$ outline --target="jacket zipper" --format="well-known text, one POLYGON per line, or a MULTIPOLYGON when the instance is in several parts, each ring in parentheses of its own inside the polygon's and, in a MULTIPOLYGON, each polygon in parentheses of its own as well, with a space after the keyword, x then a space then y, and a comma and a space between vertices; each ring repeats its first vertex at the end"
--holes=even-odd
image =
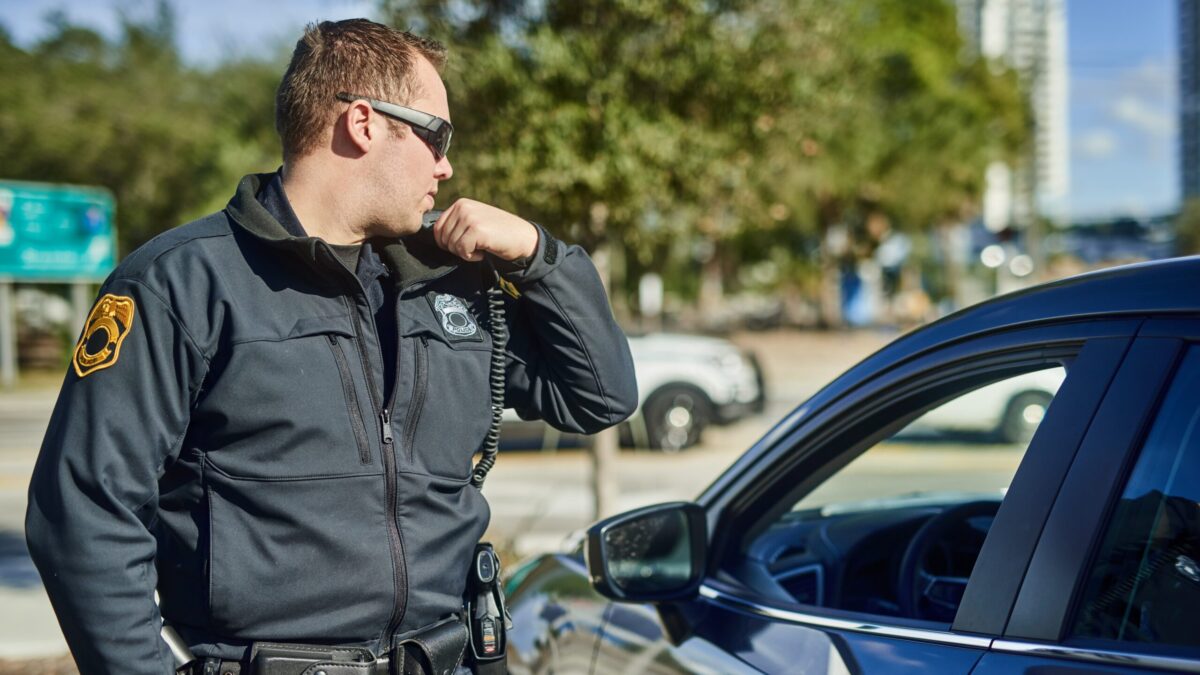
POLYGON ((381 421, 385 479, 385 487, 387 491, 386 506, 388 517, 388 533, 393 552, 396 556, 394 568, 395 598, 392 615, 389 619, 385 634, 386 644, 390 645, 393 635, 401 623, 406 612, 408 591, 406 562, 403 556, 403 539, 397 520, 397 493, 395 456, 390 414, 388 409, 384 408, 379 416, 381 421))
MULTIPOLYGON (((407 583, 407 571, 402 534, 397 520, 397 488, 396 465, 390 410, 394 403, 398 387, 393 386, 391 399, 381 408, 376 397, 373 379, 369 377, 371 384, 368 389, 373 408, 380 410, 379 416, 386 498, 387 526, 389 545, 393 561, 395 595, 392 613, 387 625, 384 637, 389 647, 395 632, 403 620, 407 607, 408 592, 407 583)), ((370 374, 369 359, 362 340, 358 339, 359 352, 365 373, 370 374)), ((355 311, 349 300, 341 296, 352 318, 351 322, 357 335, 359 322, 353 318, 355 311)), ((397 338, 397 366, 396 379, 399 380, 399 354, 402 341, 397 338)), ((378 335, 373 316, 369 316, 372 329, 378 335)), ((398 301, 396 311, 399 320, 398 301)))
POLYGON ((371 458, 369 444, 367 440, 365 424, 363 420, 359 402, 347 361, 345 355, 339 346, 336 335, 328 334, 328 340, 335 359, 343 387, 347 407, 350 414, 351 424, 362 464, 370 464, 371 458))
POLYGON ((385 468, 389 486, 388 501, 389 524, 394 531, 400 555, 396 568, 397 594, 392 617, 388 624, 386 636, 390 646, 406 614, 408 594, 406 561, 403 556, 403 536, 398 523, 397 506, 398 498, 396 480, 396 461, 391 422, 391 412, 394 408, 398 394, 400 377, 400 366, 403 340, 400 336, 400 319, 399 298, 394 303, 396 316, 396 372, 390 397, 382 411, 381 418, 385 451, 392 465, 390 469, 385 468))
POLYGON ((427 358, 428 338, 422 335, 414 346, 414 381, 413 392, 405 422, 404 446, 410 463, 415 463, 415 436, 417 424, 424 406, 427 389, 427 358))
MULTIPOLYGON (((402 533, 399 527, 396 511, 398 502, 394 442, 391 426, 391 414, 397 395, 400 376, 400 357, 403 339, 397 335, 396 378, 390 399, 381 408, 375 393, 374 378, 370 377, 369 358, 359 332, 359 322, 355 317, 355 308, 346 296, 341 296, 350 316, 361 361, 368 380, 368 392, 373 408, 380 410, 379 416, 382 447, 382 458, 385 481, 388 534, 390 549, 394 564, 394 585, 396 594, 392 613, 384 636, 389 647, 406 614, 408 594, 406 565, 402 533)), ((400 329, 401 321, 398 296, 395 303, 397 333, 400 329)), ((351 275, 355 280, 356 291, 365 297, 366 293, 356 276, 351 275)), ((371 327, 377 337, 378 331, 373 316, 369 316, 371 327)), ((403 293, 421 283, 405 288, 400 288, 399 295, 403 293)), ((335 257, 331 250, 326 251, 331 258, 335 257)), ((427 284, 433 278, 422 281, 427 284)), ((437 276, 444 276, 449 270, 437 276)))

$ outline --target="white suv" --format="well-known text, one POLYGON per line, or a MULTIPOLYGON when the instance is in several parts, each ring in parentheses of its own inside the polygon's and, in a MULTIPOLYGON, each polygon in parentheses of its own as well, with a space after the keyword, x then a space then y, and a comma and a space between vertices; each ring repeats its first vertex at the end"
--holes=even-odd
MULTIPOLYGON (((762 371, 755 357, 725 339, 690 335, 661 333, 629 338, 638 383, 639 405, 634 415, 619 427, 622 444, 674 452, 697 444, 704 428, 711 423, 726 424, 763 410, 765 396, 762 371)), ((512 410, 506 410, 502 442, 505 447, 542 447, 547 449, 575 441, 538 422, 522 422, 512 410)))

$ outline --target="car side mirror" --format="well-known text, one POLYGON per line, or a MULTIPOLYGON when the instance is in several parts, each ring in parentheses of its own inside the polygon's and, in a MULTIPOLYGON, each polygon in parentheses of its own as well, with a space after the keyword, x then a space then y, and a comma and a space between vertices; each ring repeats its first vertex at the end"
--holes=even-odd
POLYGON ((589 529, 585 543, 585 555, 591 584, 598 593, 615 600, 633 602, 654 602, 686 599, 695 595, 705 572, 707 561, 707 522, 702 507, 690 502, 674 502, 641 508, 600 521, 589 529))

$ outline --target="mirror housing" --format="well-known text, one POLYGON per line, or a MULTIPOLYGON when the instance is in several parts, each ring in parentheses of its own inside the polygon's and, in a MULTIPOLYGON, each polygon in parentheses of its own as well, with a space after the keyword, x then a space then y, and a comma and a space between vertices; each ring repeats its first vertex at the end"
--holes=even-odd
POLYGON ((585 543, 585 557, 592 586, 598 593, 614 600, 630 602, 661 602, 688 599, 696 594, 707 567, 707 522, 703 509, 693 502, 671 502, 638 509, 602 520, 589 528, 585 543))

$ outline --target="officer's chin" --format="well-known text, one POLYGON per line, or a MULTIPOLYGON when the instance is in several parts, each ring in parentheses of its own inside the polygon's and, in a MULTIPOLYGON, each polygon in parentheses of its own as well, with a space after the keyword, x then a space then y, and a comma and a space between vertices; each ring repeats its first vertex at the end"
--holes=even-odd
POLYGON ((402 221, 388 222, 380 222, 374 223, 371 229, 372 236, 389 239, 394 239, 408 237, 420 231, 423 213, 419 213, 412 217, 402 221))

